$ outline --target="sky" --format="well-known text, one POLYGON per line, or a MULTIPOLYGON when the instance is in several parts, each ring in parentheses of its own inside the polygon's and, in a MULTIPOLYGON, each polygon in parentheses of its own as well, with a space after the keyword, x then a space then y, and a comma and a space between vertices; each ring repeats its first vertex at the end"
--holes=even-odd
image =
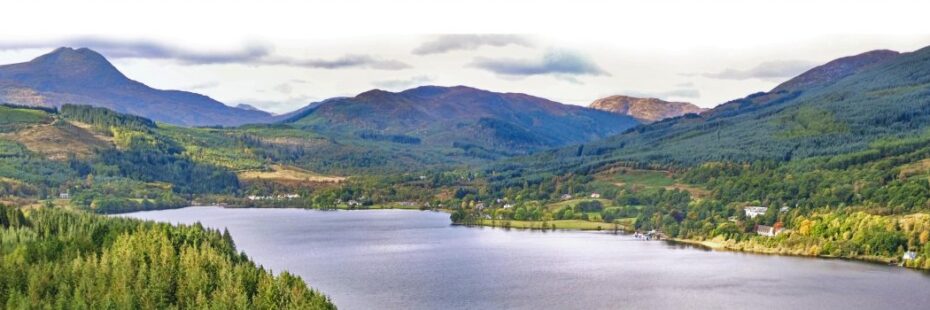
POLYGON ((930 29, 924 15, 930 11, 930 1, 602 1, 446 0, 251 1, 232 0, 222 1, 55 1, 33 0, 5 3, 0 26, 0 64, 28 61, 59 46, 88 47, 103 54, 129 77, 157 88, 186 90, 205 94, 229 105, 244 103, 275 113, 289 112, 314 101, 339 96, 351 96, 374 88, 397 91, 422 85, 465 85, 494 91, 527 93, 568 104, 586 105, 597 98, 618 94, 684 101, 708 108, 759 91, 767 91, 786 79, 833 59, 877 49, 911 51, 930 45, 930 29))

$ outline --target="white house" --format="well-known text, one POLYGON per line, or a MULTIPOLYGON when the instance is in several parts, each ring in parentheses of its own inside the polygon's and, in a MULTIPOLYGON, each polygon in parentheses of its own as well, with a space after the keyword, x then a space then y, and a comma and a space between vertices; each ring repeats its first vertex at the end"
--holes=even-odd
POLYGON ((758 225, 756 228, 756 233, 760 235, 765 236, 772 237, 779 234, 780 233, 785 229, 781 228, 777 228, 770 226, 762 225, 758 225))
POLYGON ((590 198, 597 199, 601 197, 602 196, 598 193, 595 192, 590 195, 590 198))
POLYGON ((906 261, 909 260, 915 260, 917 255, 918 254, 914 251, 909 251, 905 252, 902 258, 902 259, 906 261))
POLYGON ((62 192, 59 194, 59 198, 62 199, 70 199, 70 194, 67 192, 62 192))
POLYGON ((750 218, 753 218, 757 216, 765 214, 768 208, 766 207, 755 206, 752 206, 744 208, 745 215, 750 218))
POLYGON ((361 206, 361 203, 355 200, 349 200, 347 203, 349 207, 352 207, 361 206))

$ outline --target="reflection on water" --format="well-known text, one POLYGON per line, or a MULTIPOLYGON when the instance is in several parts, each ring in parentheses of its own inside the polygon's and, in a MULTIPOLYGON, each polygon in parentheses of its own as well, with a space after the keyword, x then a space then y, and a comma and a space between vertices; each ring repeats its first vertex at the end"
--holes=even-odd
POLYGON ((276 271, 287 270, 300 275, 313 286, 328 294, 341 309, 459 309, 463 308, 578 309, 723 309, 790 308, 805 309, 927 309, 930 304, 930 278, 924 273, 894 267, 845 261, 721 252, 687 244, 643 241, 607 232, 550 232, 452 226, 445 213, 393 210, 328 212, 297 209, 225 209, 209 207, 194 207, 182 209, 133 213, 126 216, 178 223, 202 222, 205 226, 229 229, 238 247, 257 262, 276 271))

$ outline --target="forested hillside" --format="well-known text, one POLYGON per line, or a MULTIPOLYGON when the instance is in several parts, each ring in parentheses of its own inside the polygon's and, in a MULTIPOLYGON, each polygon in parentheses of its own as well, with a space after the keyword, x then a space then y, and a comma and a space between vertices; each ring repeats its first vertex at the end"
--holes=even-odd
POLYGON ((327 297, 307 287, 301 279, 286 272, 275 275, 249 261, 245 255, 237 252, 229 233, 206 229, 201 226, 175 226, 135 220, 105 217, 83 213, 43 208, 27 210, 0 206, 0 301, 8 309, 159 309, 174 308, 197 309, 335 309, 327 297))
POLYGON ((183 154, 184 148, 175 141, 159 133, 154 122, 144 118, 116 113, 103 108, 66 105, 60 111, 5 107, 32 118, 20 117, 4 124, 8 127, 12 126, 18 129, 0 136, 3 149, 0 165, 0 190, 4 196, 42 198, 68 195, 75 206, 105 213, 109 212, 185 206, 193 195, 223 193, 234 194, 239 186, 235 173, 209 163, 196 161, 183 154))
MULTIPOLYGON (((243 198, 250 195, 263 196, 299 194, 308 200, 290 201, 288 206, 313 206, 311 195, 342 183, 348 174, 359 180, 350 183, 385 187, 379 190, 389 191, 389 182, 398 171, 415 172, 431 175, 463 163, 487 160, 428 146, 408 146, 394 141, 355 143, 329 138, 286 124, 245 126, 236 128, 189 128, 158 124, 146 118, 118 113, 99 107, 64 105, 60 110, 29 107, 1 106, 4 117, 0 134, 0 200, 18 204, 35 204, 42 200, 65 197, 58 203, 101 213, 183 207, 195 201, 232 203, 238 206, 249 202, 243 198)), ((379 202, 387 202, 402 196, 388 194, 379 202)))
POLYGON ((840 59, 816 68, 768 92, 759 93, 726 103, 699 115, 688 115, 633 128, 624 133, 604 140, 549 152, 542 152, 533 157, 516 159, 493 168, 496 172, 509 171, 501 174, 504 179, 537 174, 561 174, 573 171, 583 173, 619 163, 633 164, 643 167, 683 168, 709 161, 737 162, 762 160, 785 161, 810 157, 841 154, 862 150, 877 139, 908 137, 925 133, 930 118, 930 47, 915 52, 899 54, 885 51, 872 52, 840 59))

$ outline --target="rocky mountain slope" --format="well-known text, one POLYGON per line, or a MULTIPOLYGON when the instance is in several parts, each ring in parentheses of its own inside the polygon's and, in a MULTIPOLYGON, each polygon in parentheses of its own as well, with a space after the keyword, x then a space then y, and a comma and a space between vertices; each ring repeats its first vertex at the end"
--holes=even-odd
POLYGON ((641 98, 619 95, 615 95, 596 100, 589 105, 590 108, 631 116, 644 122, 651 122, 692 113, 700 113, 706 110, 690 103, 682 102, 671 102, 653 98, 641 98))

